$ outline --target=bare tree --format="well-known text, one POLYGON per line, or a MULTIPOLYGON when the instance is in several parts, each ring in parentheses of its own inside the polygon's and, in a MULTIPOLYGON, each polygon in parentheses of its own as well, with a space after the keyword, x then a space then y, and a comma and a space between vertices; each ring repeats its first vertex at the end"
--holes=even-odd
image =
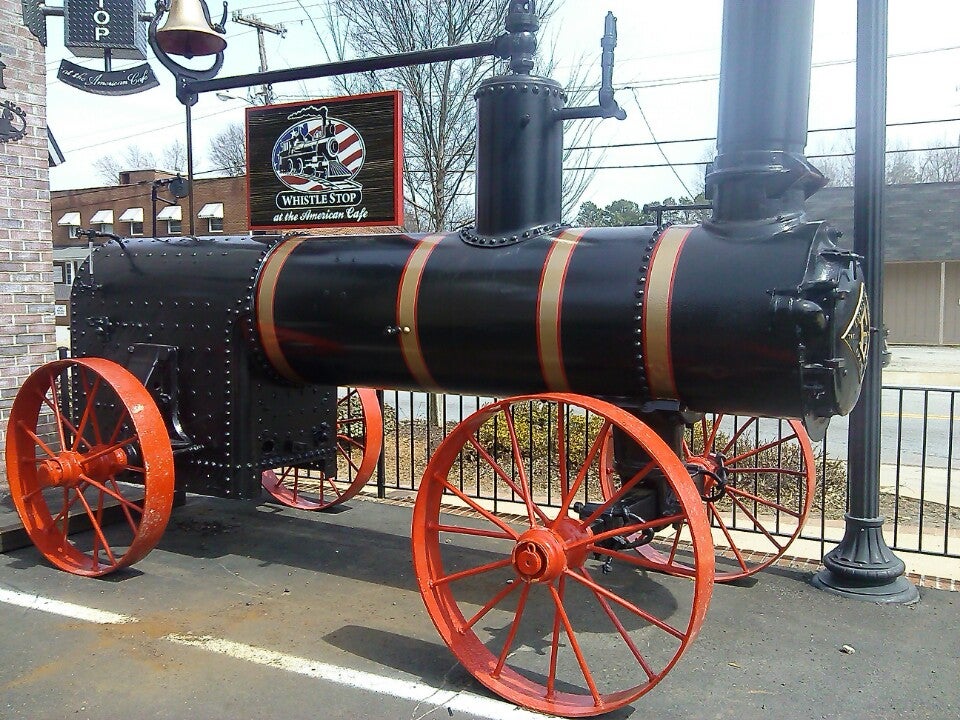
POLYGON ((960 148, 956 147, 960 144, 960 137, 957 142, 948 144, 944 142, 938 143, 940 147, 924 152, 920 159, 918 171, 920 182, 960 182, 960 148))
POLYGON ((153 154, 135 145, 128 145, 120 155, 106 155, 94 161, 93 165, 99 178, 107 185, 119 185, 119 172, 126 170, 137 170, 154 168, 157 164, 153 154))
POLYGON ((187 152, 184 143, 179 140, 176 140, 161 151, 161 160, 162 169, 181 173, 186 171, 187 159, 187 152))
MULTIPOLYGON (((426 231, 449 229, 472 219, 472 175, 475 158, 476 119, 473 95, 483 78, 498 70, 503 64, 490 58, 474 59, 382 71, 378 73, 337 79, 338 90, 349 94, 395 88, 404 93, 405 193, 410 229, 426 231)), ((332 55, 337 59, 381 55, 488 40, 503 27, 506 5, 502 0, 342 0, 328 5, 327 26, 334 43, 332 55)), ((548 19, 563 0, 550 0, 540 3, 541 18, 548 19)))
POLYGON ((243 176, 246 171, 245 129, 241 123, 235 122, 228 125, 221 131, 211 138, 208 149, 209 160, 213 167, 213 172, 229 176, 243 176))

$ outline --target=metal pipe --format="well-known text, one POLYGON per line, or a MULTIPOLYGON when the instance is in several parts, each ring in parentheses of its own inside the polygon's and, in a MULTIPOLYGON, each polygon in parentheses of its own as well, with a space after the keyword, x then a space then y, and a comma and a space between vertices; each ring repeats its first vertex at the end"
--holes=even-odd
POLYGON ((190 94, 248 87, 252 85, 261 85, 382 70, 417 64, 424 64, 497 55, 497 42, 492 40, 484 42, 437 48, 379 57, 341 61, 288 69, 281 69, 260 73, 253 73, 210 80, 185 80, 184 91, 190 94))

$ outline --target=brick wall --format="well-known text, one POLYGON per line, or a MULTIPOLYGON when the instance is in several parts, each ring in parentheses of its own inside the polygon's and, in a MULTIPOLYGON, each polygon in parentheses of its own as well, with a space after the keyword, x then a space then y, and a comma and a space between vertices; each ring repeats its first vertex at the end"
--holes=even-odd
MULTIPOLYGON (((54 303, 46 125, 45 64, 44 49, 23 24, 21 0, 0 0, 0 60, 6 65, 3 75, 5 88, 0 88, 0 102, 9 101, 26 112, 27 134, 22 140, 0 143, 0 445, 4 446, 9 409, 24 378, 39 365, 55 357, 54 303)), ((5 466, 0 462, 0 496, 6 492, 5 466)))

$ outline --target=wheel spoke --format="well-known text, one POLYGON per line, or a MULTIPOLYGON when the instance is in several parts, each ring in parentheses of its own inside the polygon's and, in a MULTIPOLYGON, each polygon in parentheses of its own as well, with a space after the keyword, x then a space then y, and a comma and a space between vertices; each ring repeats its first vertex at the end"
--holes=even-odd
POLYGON ((523 614, 530 589, 530 583, 524 583, 515 613, 514 617, 495 667, 491 674, 494 677, 499 677, 510 651, 523 614))
POLYGON ((727 484, 726 489, 727 492, 763 505, 797 518, 799 518, 802 513, 791 509, 783 505, 738 488, 727 484))
MULTIPOLYGON (((736 431, 721 451, 722 454, 726 454, 730 449, 736 447, 736 443, 746 430, 748 429, 758 421, 758 417, 752 417, 740 427, 736 431)), ((735 460, 729 460, 732 464, 735 460)))
POLYGON ((74 430, 75 434, 74 442, 71 449, 77 451, 82 440, 89 448, 93 446, 88 442, 84 436, 87 424, 95 414, 94 409, 94 400, 100 384, 101 379, 98 375, 95 379, 92 389, 88 389, 86 375, 81 367, 80 376, 82 386, 87 399, 78 427, 74 430))
MULTIPOLYGON (((591 591, 606 614, 650 680, 653 680, 657 675, 646 659, 642 655, 626 629, 617 617, 610 606, 609 602, 601 595, 591 588, 591 591)), ((579 567, 578 572, 589 580, 596 583, 585 567, 579 567)))
MULTIPOLYGON (((668 623, 643 610, 627 600, 599 585, 591 579, 566 571, 567 576, 582 584, 611 601, 616 603, 648 622, 680 640, 685 639, 685 634, 668 623)), ((622 552, 597 549, 605 554, 626 557, 622 552)))
POLYGON ((582 525, 585 527, 590 525, 613 505, 618 502, 641 480, 657 465, 654 461, 650 461, 625 483, 608 499, 597 508, 586 520, 582 521, 582 525))
POLYGON ((796 433, 787 437, 778 439, 752 449, 741 454, 733 457, 726 461, 730 464, 734 464, 740 462, 745 459, 755 456, 771 448, 796 438, 796 433))
POLYGON ((739 564, 744 571, 748 571, 748 566, 739 549, 733 539, 731 533, 718 512, 713 503, 708 503, 708 509, 717 522, 727 540, 728 545, 734 554, 739 564))
MULTIPOLYGON (((603 704, 600 694, 571 624, 557 589, 552 584, 549 589, 558 614, 563 625, 585 680, 596 705, 599 706, 603 704)), ((567 574, 576 577, 568 572, 567 574)))
MULTIPOLYGON (((524 493, 521 489, 506 472, 502 467, 479 442, 473 435, 467 438, 478 453, 490 466, 497 475, 518 495, 525 498, 525 505, 527 500, 524 493)), ((544 524, 549 524, 551 521, 541 508, 531 502, 527 507, 529 516, 531 511, 539 516, 544 524)), ((530 520, 531 526, 535 525, 535 521, 530 520)))
POLYGON ((44 401, 55 413, 57 420, 57 431, 61 449, 66 450, 69 446, 65 438, 63 423, 68 422, 64 416, 60 406, 57 388, 57 376, 51 373, 49 380, 49 387, 52 397, 52 403, 44 394, 44 401))
MULTIPOLYGON (((554 523, 558 522, 563 518, 567 517, 573 498, 577 495, 580 488, 588 473, 590 466, 605 442, 607 433, 611 430, 611 422, 606 418, 604 424, 594 440, 582 466, 578 473, 573 485, 564 495, 560 510, 554 523)), ((595 517, 590 520, 583 523, 584 526, 588 525, 595 517)), ((560 459, 565 462, 565 458, 560 459)))
POLYGON ((502 529, 515 540, 519 538, 519 534, 508 525, 493 514, 481 506, 471 498, 470 498, 444 478, 438 478, 438 481, 442 484, 444 488, 450 491, 460 499, 488 520, 502 529))
MULTIPOLYGON (((557 402, 557 446, 558 468, 560 483, 564 498, 569 494, 569 478, 567 465, 566 444, 566 427, 564 415, 564 404, 557 402)), ((557 516, 562 516, 566 514, 566 510, 564 510, 557 516)))
POLYGON ((586 545, 591 545, 615 536, 628 536, 649 529, 661 527, 683 520, 685 516, 682 514, 678 514, 649 521, 627 525, 585 537, 565 545, 567 549, 572 549, 586 545))
POLYGON ((518 589, 522 585, 526 585, 526 583, 520 583, 514 582, 507 585, 502 589, 468 621, 466 623, 460 631, 464 631, 471 628, 491 610, 509 595, 518 589))
POLYGON ((92 529, 102 544, 104 552, 107 554, 111 566, 115 566, 117 562, 111 547, 103 533, 102 527, 97 521, 86 499, 82 493, 78 492, 78 498, 84 507, 92 525, 92 529))
MULTIPOLYGON (((129 508, 125 504, 121 503, 120 506, 125 517, 134 535, 136 534, 138 526, 134 520, 129 508)), ((117 482, 113 476, 109 479, 114 489, 118 494, 120 491, 117 482)), ((135 506, 142 516, 143 511, 139 506, 135 506)))
POLYGON ((435 529, 439 532, 443 532, 453 534, 458 534, 472 536, 477 536, 498 539, 511 540, 515 538, 506 533, 478 528, 474 528, 463 526, 457 526, 442 524, 436 524, 435 529))
POLYGON ((512 559, 508 557, 507 558, 492 562, 479 566, 447 575, 438 577, 431 581, 432 585, 437 586, 447 583, 454 582, 466 578, 490 572, 501 568, 510 566, 512 563, 512 559))
MULTIPOLYGON (((512 417, 510 411, 504 410, 503 413, 507 427, 511 445, 511 450, 515 465, 520 478, 520 494, 526 507, 530 527, 535 527, 536 521, 534 507, 529 486, 529 480, 524 469, 524 464, 512 417)), ((511 482, 511 487, 515 487, 511 482)))
POLYGON ((112 490, 102 483, 86 475, 81 473, 80 479, 84 482, 100 491, 109 495, 115 499, 122 506, 129 509, 133 509, 142 514, 142 508, 135 503, 129 500, 117 489, 116 491, 112 490))
MULTIPOLYGON (((709 439, 704 434, 704 451, 709 452, 713 448, 720 426, 723 414, 719 414, 714 417, 709 439)), ((704 416, 703 421, 705 426, 705 418, 704 416)))
POLYGON ((84 464, 114 452, 128 445, 136 443, 139 439, 136 434, 126 439, 85 455, 81 458, 81 463, 84 464))
POLYGON ((19 421, 18 425, 50 458, 57 458, 57 453, 50 449, 45 442, 28 427, 26 425, 23 421, 19 421))
POLYGON ((736 496, 731 495, 730 498, 747 516, 758 530, 780 551, 784 550, 786 546, 782 546, 766 528, 736 496))
MULTIPOLYGON (((82 388, 88 399, 88 407, 92 408, 94 406, 93 399, 99 390, 101 379, 100 375, 95 376, 93 387, 90 386, 89 379, 86 368, 80 366, 79 368, 82 388)), ((94 442, 98 444, 102 444, 103 440, 97 417, 95 412, 91 412, 90 420, 94 435, 94 442)), ((74 450, 78 449, 75 446, 74 450)))
POLYGON ((558 582, 558 593, 560 600, 560 605, 555 609, 552 633, 550 658, 548 676, 546 688, 547 689, 546 696, 551 699, 555 693, 555 687, 557 666, 559 651, 560 630, 562 625, 559 608, 562 607, 565 585, 565 577, 561 576, 558 582))

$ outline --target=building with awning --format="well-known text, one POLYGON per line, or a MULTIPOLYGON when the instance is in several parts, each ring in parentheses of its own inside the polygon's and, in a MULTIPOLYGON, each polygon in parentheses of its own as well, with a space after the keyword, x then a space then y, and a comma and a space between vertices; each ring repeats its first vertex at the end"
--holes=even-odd
MULTIPOLYGON (((55 246, 86 243, 77 233, 80 228, 91 228, 114 233, 123 237, 150 235, 172 236, 190 234, 188 200, 174 198, 169 189, 169 181, 175 178, 176 174, 153 170, 122 171, 119 175, 120 185, 51 192, 51 210, 55 246), (152 200, 151 192, 156 187, 157 203, 152 200), (154 211, 158 214, 154 230, 154 211)), ((247 220, 246 177, 234 177, 194 179, 194 230, 197 235, 216 234, 246 235, 250 233, 247 220)))
POLYGON ((143 225, 144 211, 142 207, 133 207, 125 209, 118 219, 118 223, 125 224, 129 226, 119 228, 121 233, 133 236, 143 235, 143 225))
POLYGON ((211 233, 223 233, 224 205, 221 201, 214 203, 208 203, 203 206, 198 214, 198 218, 207 220, 207 230, 211 233))

